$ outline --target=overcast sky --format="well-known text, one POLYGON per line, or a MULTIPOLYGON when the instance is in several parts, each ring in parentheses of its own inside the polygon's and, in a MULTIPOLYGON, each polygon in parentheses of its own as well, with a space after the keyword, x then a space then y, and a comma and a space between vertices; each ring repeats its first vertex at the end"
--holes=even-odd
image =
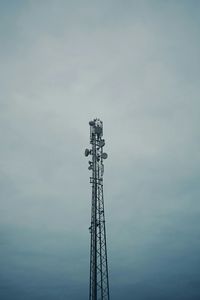
POLYGON ((88 300, 89 271, 89 234, 91 190, 87 160, 84 156, 84 149, 89 146, 89 121, 96 117, 102 118, 104 126, 105 149, 109 156, 105 163, 104 187, 111 300, 196 300, 200 298, 200 133, 200 1, 196 0, 97 1, 37 0, 0 0, 0 141, 0 300, 88 300))

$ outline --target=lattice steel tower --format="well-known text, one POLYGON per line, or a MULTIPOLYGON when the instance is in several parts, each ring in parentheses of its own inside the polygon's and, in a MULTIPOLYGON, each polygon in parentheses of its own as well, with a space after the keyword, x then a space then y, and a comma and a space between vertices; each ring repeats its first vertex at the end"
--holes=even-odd
POLYGON ((98 119, 93 119, 95 120, 89 122, 90 128, 90 139, 91 149, 85 149, 85 157, 91 155, 92 159, 89 161, 89 165, 88 169, 92 171, 92 175, 90 178, 90 182, 92 185, 92 203, 91 214, 90 239, 90 277, 89 296, 89 300, 110 300, 109 291, 108 268, 107 256, 106 237, 105 217, 104 208, 103 185, 103 180, 104 166, 103 161, 107 158, 107 154, 103 152, 103 148, 105 144, 105 140, 103 138, 103 122, 98 119))

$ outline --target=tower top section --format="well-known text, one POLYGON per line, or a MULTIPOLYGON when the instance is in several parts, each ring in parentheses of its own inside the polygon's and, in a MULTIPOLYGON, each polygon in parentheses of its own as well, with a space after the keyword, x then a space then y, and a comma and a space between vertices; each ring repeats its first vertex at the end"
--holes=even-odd
POLYGON ((91 138, 92 140, 92 136, 95 135, 98 137, 96 138, 101 138, 103 135, 103 123, 99 118, 98 120, 97 118, 89 122, 90 128, 90 132, 91 138))
POLYGON ((103 148, 105 145, 105 141, 103 138, 103 122, 99 119, 95 118, 97 119, 94 119, 89 122, 90 130, 90 139, 91 149, 86 148, 85 151, 85 155, 87 158, 90 154, 93 160, 89 161, 89 165, 88 169, 94 171, 95 164, 97 163, 99 170, 101 170, 101 178, 103 175, 104 166, 103 164, 103 160, 107 159, 108 156, 107 153, 103 152, 103 148))

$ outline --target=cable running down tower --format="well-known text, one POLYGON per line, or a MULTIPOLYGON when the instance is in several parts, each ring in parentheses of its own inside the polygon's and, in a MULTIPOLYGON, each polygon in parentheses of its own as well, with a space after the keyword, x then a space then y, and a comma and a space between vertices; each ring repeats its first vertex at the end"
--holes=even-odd
POLYGON ((107 157, 107 153, 103 152, 103 148, 105 144, 105 140, 103 138, 103 122, 98 119, 93 119, 95 120, 89 122, 90 128, 90 139, 91 149, 85 149, 85 155, 87 158, 90 154, 92 158, 90 162, 89 160, 89 165, 88 169, 93 172, 90 178, 90 182, 92 186, 92 203, 91 214, 90 239, 90 277, 89 296, 89 300, 110 300, 109 291, 108 268, 107 255, 106 238, 105 217, 104 208, 103 185, 104 161, 107 157))

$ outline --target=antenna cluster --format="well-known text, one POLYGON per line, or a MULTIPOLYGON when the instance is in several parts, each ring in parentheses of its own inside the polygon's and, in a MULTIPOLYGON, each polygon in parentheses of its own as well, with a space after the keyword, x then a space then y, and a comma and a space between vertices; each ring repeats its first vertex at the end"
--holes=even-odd
MULTIPOLYGON (((97 162, 101 161, 101 166, 103 169, 103 161, 101 160, 107 159, 108 156, 107 153, 103 152, 103 148, 105 145, 105 140, 101 137, 103 137, 103 122, 98 119, 94 119, 94 120, 89 122, 90 128, 90 144, 92 145, 92 149, 85 148, 85 156, 87 157, 90 155, 94 158, 97 162)), ((89 170, 93 170, 94 168, 94 159, 93 159, 93 161, 89 161, 89 166, 88 168, 89 170)))

